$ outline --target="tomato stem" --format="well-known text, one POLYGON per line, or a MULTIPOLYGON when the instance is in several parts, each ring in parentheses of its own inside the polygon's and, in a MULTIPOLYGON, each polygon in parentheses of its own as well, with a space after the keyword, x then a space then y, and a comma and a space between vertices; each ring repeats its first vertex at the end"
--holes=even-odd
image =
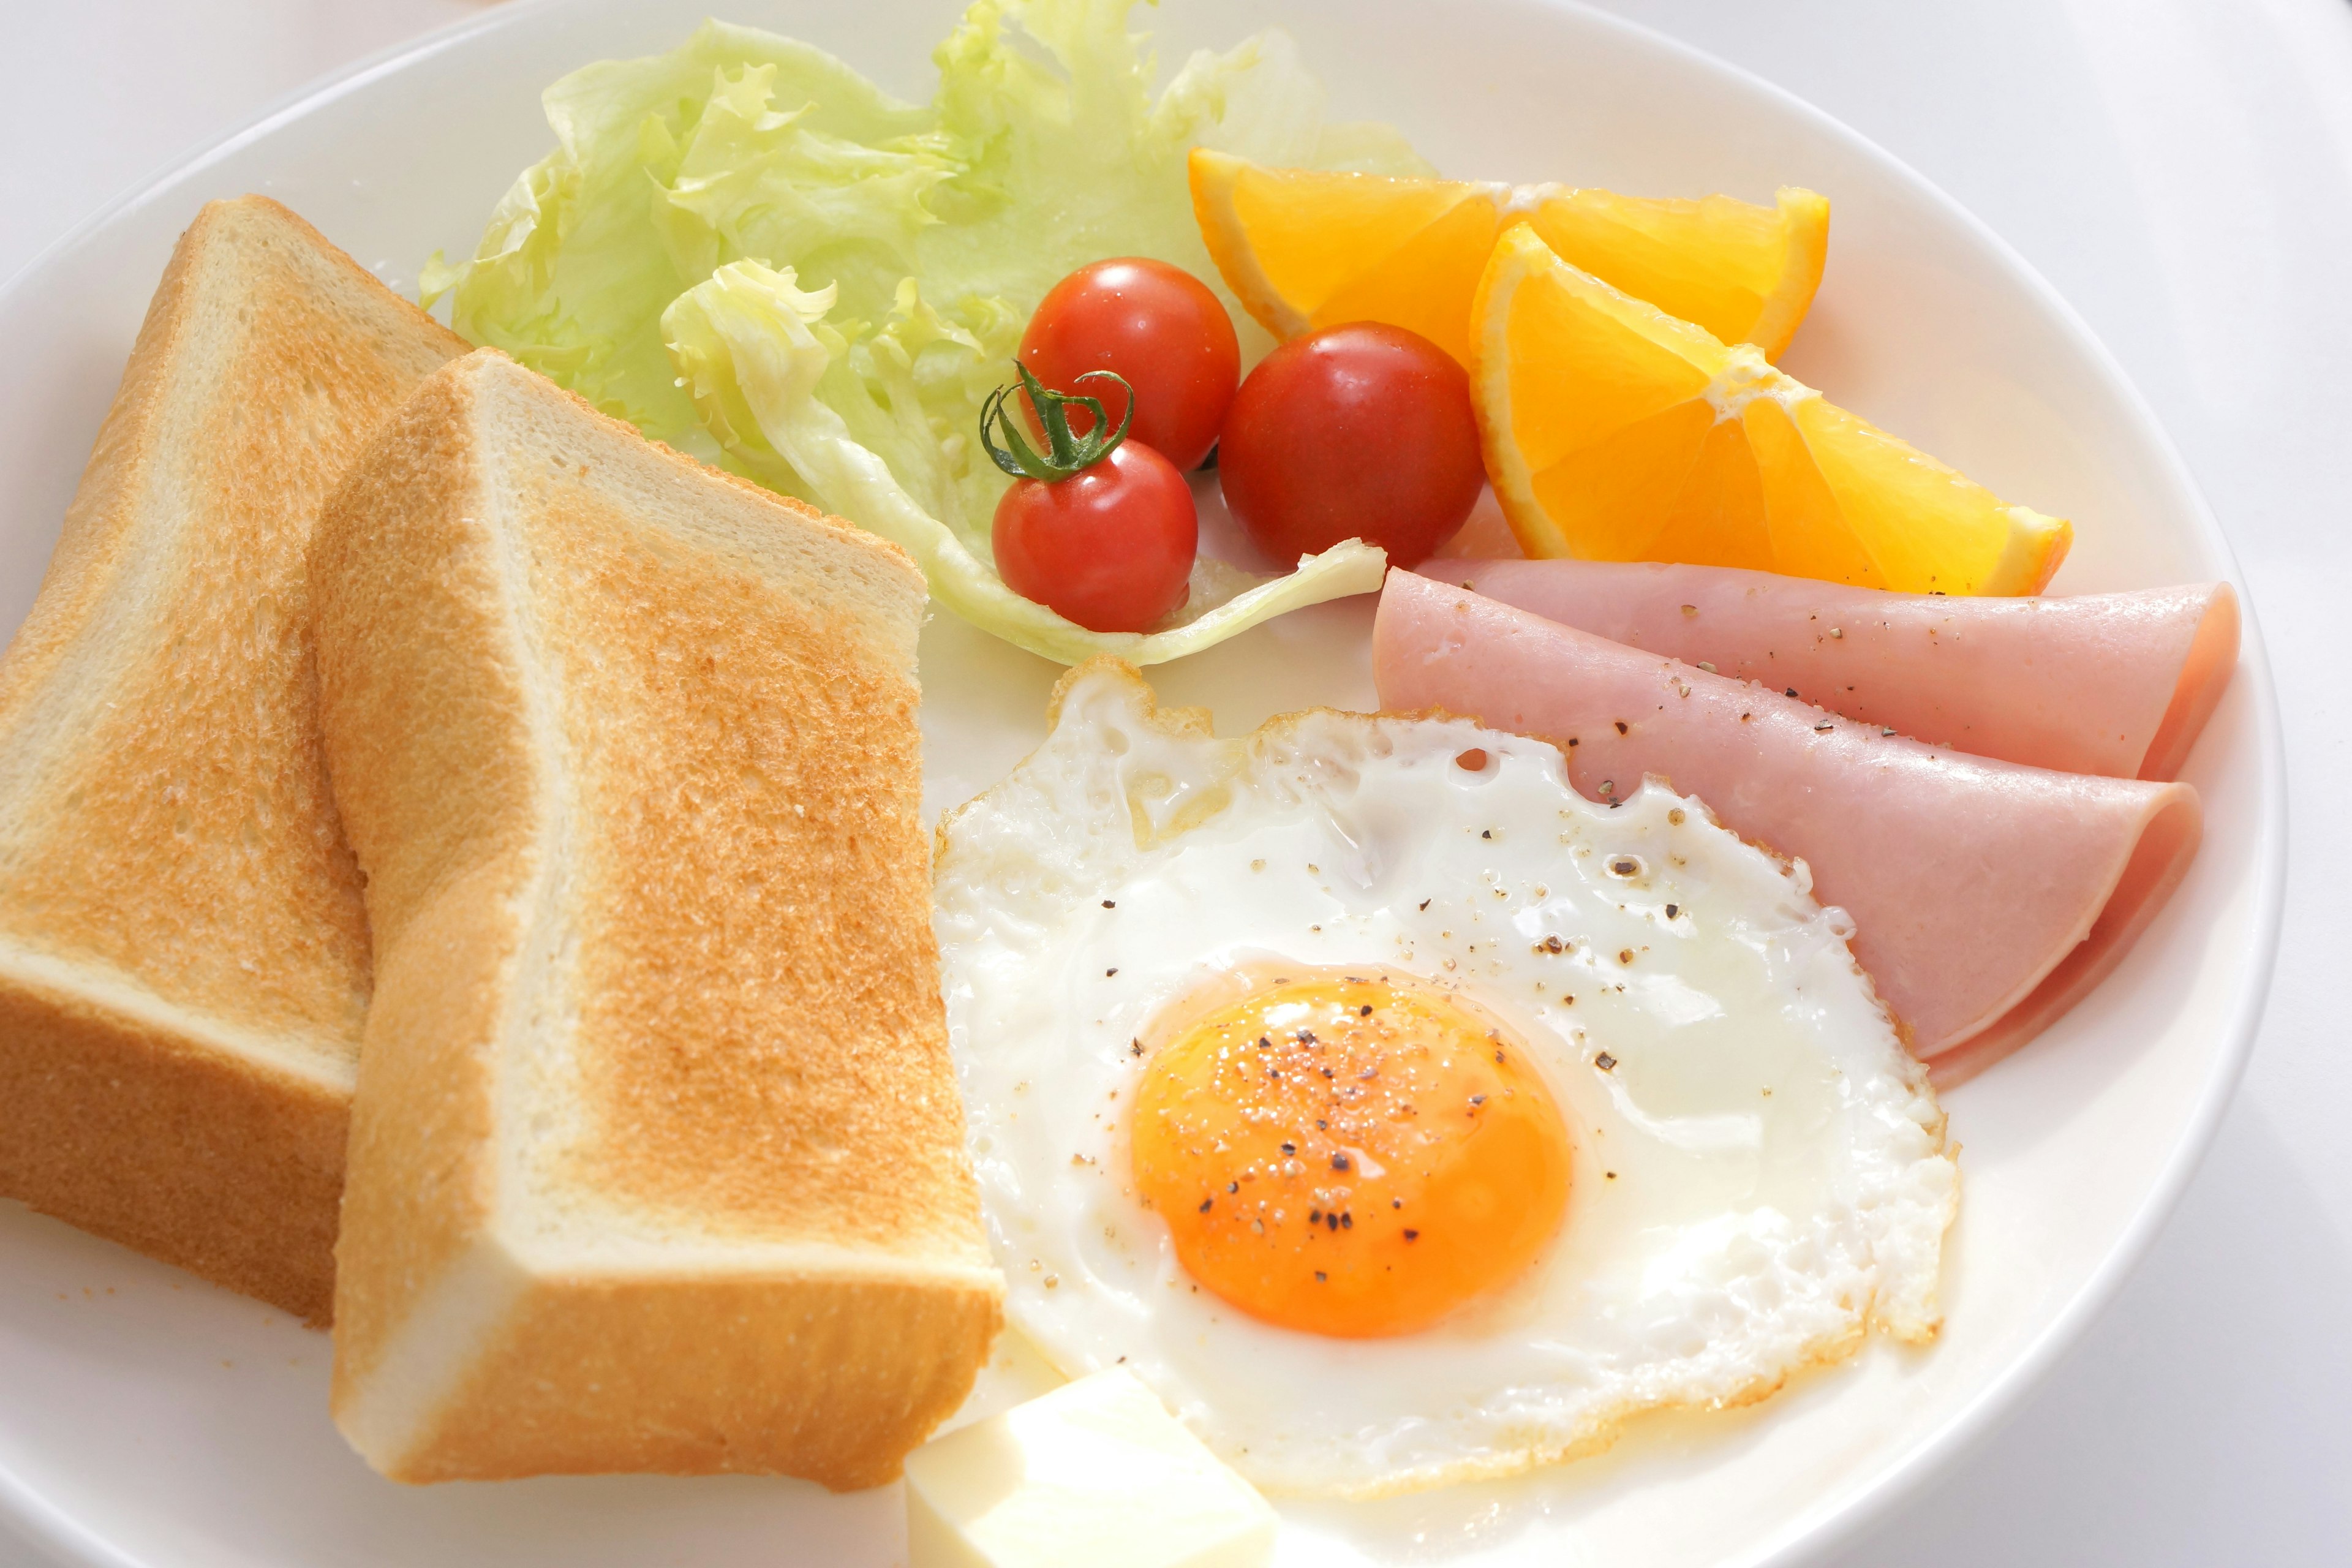
POLYGON ((1103 460, 1126 439, 1136 409, 1132 386, 1118 373, 1099 369, 1078 376, 1077 383, 1099 378, 1111 380, 1128 393, 1127 405, 1116 430, 1104 434, 1108 423, 1103 403, 1097 398, 1056 392, 1043 385, 1026 365, 1014 361, 1021 385, 1044 430, 1049 451, 1041 456, 1023 435, 1006 400, 1014 388, 1010 384, 998 387, 984 403, 980 422, 983 448, 1001 469, 1017 479, 1024 477, 1050 483, 1067 479, 1103 460), (1094 425, 1084 437, 1073 434, 1065 406, 1075 404, 1092 414, 1094 425), (992 427, 1001 428, 1003 445, 998 446, 992 427))

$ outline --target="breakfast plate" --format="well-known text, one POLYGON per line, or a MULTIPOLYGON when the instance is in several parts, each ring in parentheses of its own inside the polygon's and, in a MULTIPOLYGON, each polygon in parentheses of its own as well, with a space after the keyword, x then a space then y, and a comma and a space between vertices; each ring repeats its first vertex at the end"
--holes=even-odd
MULTIPOLYGON (((1529 1476, 1366 1504, 1288 1504, 1281 1560, 1299 1563, 1545 1561, 1662 1564, 1799 1562, 1979 1440, 2111 1293, 2171 1204, 2221 1111, 2251 1039, 2273 949, 2285 844, 2278 731, 2259 638, 2250 627, 2235 681, 2183 773, 2207 802, 2207 841, 2184 886, 2113 976, 2031 1048, 1947 1097, 1967 1198, 1946 1248, 1946 1328, 1926 1351, 1879 1344, 1748 1409, 1650 1418, 1605 1456, 1529 1476)), ((1496 1, 1451 8, 1441 30, 1416 6, 1301 3, 1277 10, 1341 114, 1392 121, 1442 169, 1674 195, 1807 184, 1837 204, 1829 273, 1788 369, 1993 486, 2077 519, 2079 542, 2054 586, 2074 593, 2237 576, 2219 531, 2147 409, 2062 301, 1983 228, 1883 153, 1779 91, 1637 29, 1574 8, 1496 1)), ((8 1205, 0 1220, 0 1518, 35 1547, 70 1562, 132 1563, 895 1562, 904 1548, 897 1489, 835 1496, 796 1481, 608 1478, 400 1489, 372 1476, 325 1418, 326 1341, 272 1311, 8 1205)), ((170 242, 205 200, 256 189, 283 199, 405 293, 429 251, 465 254, 509 180, 546 148, 537 89, 581 62, 670 47, 698 20, 698 5, 597 0, 506 9, 354 70, 169 174, 45 256, 0 295, 0 617, 21 617, 170 242)), ((927 806, 935 813, 994 783, 1037 742, 1055 668, 938 615, 922 644, 927 806)), ((1207 706, 1227 733, 1305 704, 1372 708, 1368 599, 1315 605, 1150 675, 1163 700, 1207 706)), ((745 4, 730 17, 811 39, 914 98, 951 5, 901 0, 856 7, 745 4)), ((1268 22, 1265 9, 1220 0, 1152 16, 1165 58, 1230 42, 1268 22)), ((1016 1346, 1003 1352, 977 1399, 1001 1402, 1025 1386, 1016 1346)))

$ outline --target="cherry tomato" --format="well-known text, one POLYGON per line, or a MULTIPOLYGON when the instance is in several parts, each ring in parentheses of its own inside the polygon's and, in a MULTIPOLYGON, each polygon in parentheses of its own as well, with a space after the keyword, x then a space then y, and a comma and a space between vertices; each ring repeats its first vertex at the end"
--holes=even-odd
MULTIPOLYGON (((1171 265, 1150 258, 1124 258, 1096 262, 1071 274, 1050 290, 1027 325, 1018 356, 1047 387, 1065 392, 1078 390, 1101 398, 1111 426, 1116 429, 1127 404, 1127 395, 1100 382, 1075 388, 1079 374, 1098 369, 1117 372, 1134 388, 1137 408, 1129 438, 1154 448, 1182 471, 1198 467, 1216 440, 1239 377, 1239 346, 1230 317, 1214 294, 1192 275, 1171 265)), ((1089 414, 1071 409, 1073 433, 1084 435, 1093 426, 1089 414)))
POLYGON ((1158 451, 1129 439, 1091 467, 1057 481, 1021 479, 1002 497, 993 517, 993 552, 1000 576, 1015 593, 1045 605, 1087 629, 1099 632, 1144 632, 1184 602, 1197 544, 1197 519, 1191 489, 1182 473, 1158 451))
POLYGON ((1218 469, 1227 506, 1265 553, 1285 565, 1354 536, 1384 548, 1392 565, 1412 566, 1459 530, 1477 500, 1486 476, 1466 374, 1452 357, 1418 333, 1384 324, 1350 322, 1282 343, 1255 368, 1232 402, 1220 438, 1218 469))

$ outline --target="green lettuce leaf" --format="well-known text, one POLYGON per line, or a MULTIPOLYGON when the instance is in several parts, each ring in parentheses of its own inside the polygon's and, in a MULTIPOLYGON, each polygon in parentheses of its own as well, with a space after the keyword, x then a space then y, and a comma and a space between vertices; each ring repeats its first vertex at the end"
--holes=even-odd
POLYGON ((820 49, 752 29, 709 22, 670 55, 585 67, 550 88, 543 101, 558 146, 509 191, 469 262, 427 267, 425 301, 450 294, 452 325, 473 342, 496 346, 659 439, 836 512, 909 548, 942 603, 991 631, 1057 659, 1116 650, 1142 662, 1197 650, 1285 608, 1378 587, 1377 551, 1344 546, 1269 582, 1204 559, 1175 624, 1144 637, 1093 635, 1006 591, 992 573, 989 522, 1008 480, 978 448, 978 416, 1042 294, 1069 270, 1108 255, 1151 255, 1184 267, 1224 296, 1252 362, 1268 342, 1222 287, 1192 216, 1184 155, 1199 144, 1268 162, 1418 174, 1428 167, 1387 127, 1327 123, 1322 92, 1279 32, 1192 57, 1155 99, 1147 41, 1126 30, 1132 0, 978 0, 935 54, 940 83, 929 106, 901 104, 820 49))

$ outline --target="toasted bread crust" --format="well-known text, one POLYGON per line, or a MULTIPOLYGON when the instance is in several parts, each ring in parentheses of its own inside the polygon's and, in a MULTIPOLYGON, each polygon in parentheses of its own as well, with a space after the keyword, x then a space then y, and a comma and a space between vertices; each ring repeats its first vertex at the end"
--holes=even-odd
POLYGON ((468 890, 526 886, 537 865, 536 794, 520 671, 498 658, 506 620, 486 539, 470 523, 480 505, 468 384, 444 373, 427 379, 385 426, 322 515, 310 557, 320 638, 320 713, 324 749, 359 863, 366 868, 379 979, 367 1030, 386 1047, 369 1056, 352 1115, 349 1154, 354 1166, 407 1172, 401 1181, 357 1184, 345 1196, 344 1223, 373 1241, 368 1260, 338 1292, 338 1375, 366 1376, 399 1314, 398 1285, 444 1272, 488 1218, 496 1184, 490 1073, 478 1053, 498 1033, 526 921, 510 901, 468 890))
POLYGON ((318 506, 369 433, 423 375, 466 347, 273 201, 249 197, 207 205, 175 248, 64 525, 38 599, 0 664, 0 944, 23 950, 38 974, 0 964, 0 1192, 315 1319, 328 1309, 339 1158, 340 1127, 370 982, 365 916, 317 751, 304 552, 318 506))
POLYGON ((256 1297, 314 1322, 325 1322, 333 1307, 332 1263, 349 1104, 347 1089, 298 1077, 94 998, 86 987, 48 985, 38 977, 0 967, 0 1189, 114 1241, 256 1297))
POLYGON ((785 1471, 838 1486, 872 1485, 965 1395, 1001 1317, 1001 1284, 984 1249, 937 989, 911 669, 922 580, 894 546, 677 457, 487 350, 433 376, 369 450, 330 506, 312 552, 326 749, 373 920, 377 977, 354 1119, 339 1278, 336 1418, 367 1458, 401 1480, 635 1469, 785 1471))
POLYGON ((903 1458, 965 1399, 997 1328, 994 1294, 979 1281, 847 1281, 785 1275, 718 1279, 688 1293, 670 1279, 594 1279, 542 1284, 525 1294, 483 1355, 478 1378, 447 1403, 438 1426, 395 1479, 413 1483, 588 1472, 693 1474, 787 1472, 838 1490, 861 1489, 897 1479, 903 1458), (600 1418, 617 1407, 633 1412, 626 1423, 600 1418))

